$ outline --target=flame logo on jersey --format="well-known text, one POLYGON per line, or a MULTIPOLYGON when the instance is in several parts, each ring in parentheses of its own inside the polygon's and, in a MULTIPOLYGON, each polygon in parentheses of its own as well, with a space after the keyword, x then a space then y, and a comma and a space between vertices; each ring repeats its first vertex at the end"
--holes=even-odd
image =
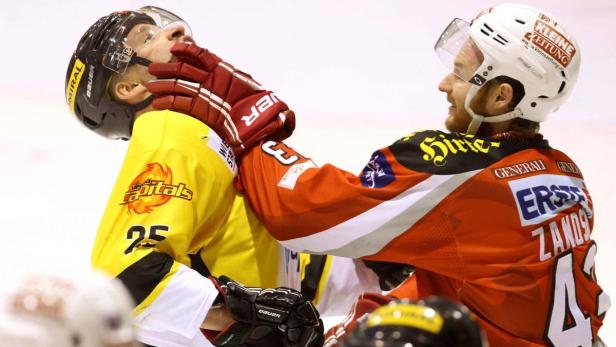
POLYGON ((156 207, 165 204, 173 198, 179 198, 191 201, 193 193, 183 182, 176 185, 173 184, 173 177, 172 170, 166 165, 162 165, 158 163, 150 163, 146 165, 145 170, 138 175, 131 183, 128 190, 125 194, 121 205, 127 205, 129 213, 133 212, 138 214, 149 213, 156 207))

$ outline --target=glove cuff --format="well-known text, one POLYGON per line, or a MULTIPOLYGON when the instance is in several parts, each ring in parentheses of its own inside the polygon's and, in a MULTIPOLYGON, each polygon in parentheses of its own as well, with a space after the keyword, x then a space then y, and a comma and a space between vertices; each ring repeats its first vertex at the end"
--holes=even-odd
POLYGON ((225 290, 218 280, 218 279, 212 276, 208 276, 208 279, 213 283, 215 287, 218 291, 218 294, 212 305, 212 307, 216 307, 224 305, 226 305, 225 295, 226 291, 225 290))

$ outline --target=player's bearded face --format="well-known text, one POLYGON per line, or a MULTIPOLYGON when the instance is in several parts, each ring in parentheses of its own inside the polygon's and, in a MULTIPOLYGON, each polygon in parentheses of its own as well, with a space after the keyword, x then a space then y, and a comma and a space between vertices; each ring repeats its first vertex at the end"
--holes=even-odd
MULTIPOLYGON (((464 106, 466 96, 471 86, 471 83, 459 76, 472 76, 474 72, 480 65, 483 59, 482 53, 478 50, 472 42, 468 41, 460 50, 456 56, 454 62, 453 70, 443 78, 437 89, 447 94, 447 100, 450 104, 447 117, 445 121, 446 129, 452 132, 465 132, 471 120, 471 118, 464 106)), ((476 106, 480 106, 481 100, 476 97, 471 104, 472 110, 479 111, 476 106)))

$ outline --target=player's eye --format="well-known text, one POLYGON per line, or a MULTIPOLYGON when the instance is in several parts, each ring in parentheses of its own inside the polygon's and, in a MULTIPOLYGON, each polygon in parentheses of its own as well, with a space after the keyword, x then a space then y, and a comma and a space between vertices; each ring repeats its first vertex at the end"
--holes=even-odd
POLYGON ((155 36, 153 32, 152 31, 148 31, 148 32, 145 38, 144 43, 145 44, 149 43, 154 37, 155 36))

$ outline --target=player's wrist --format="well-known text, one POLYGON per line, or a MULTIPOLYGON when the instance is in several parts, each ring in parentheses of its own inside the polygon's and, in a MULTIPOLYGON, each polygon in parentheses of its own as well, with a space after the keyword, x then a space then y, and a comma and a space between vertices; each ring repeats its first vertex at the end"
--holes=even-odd
POLYGON ((201 327, 203 329, 215 331, 220 331, 224 330, 227 326, 234 322, 229 311, 225 305, 222 303, 211 307, 206 316, 201 327))

